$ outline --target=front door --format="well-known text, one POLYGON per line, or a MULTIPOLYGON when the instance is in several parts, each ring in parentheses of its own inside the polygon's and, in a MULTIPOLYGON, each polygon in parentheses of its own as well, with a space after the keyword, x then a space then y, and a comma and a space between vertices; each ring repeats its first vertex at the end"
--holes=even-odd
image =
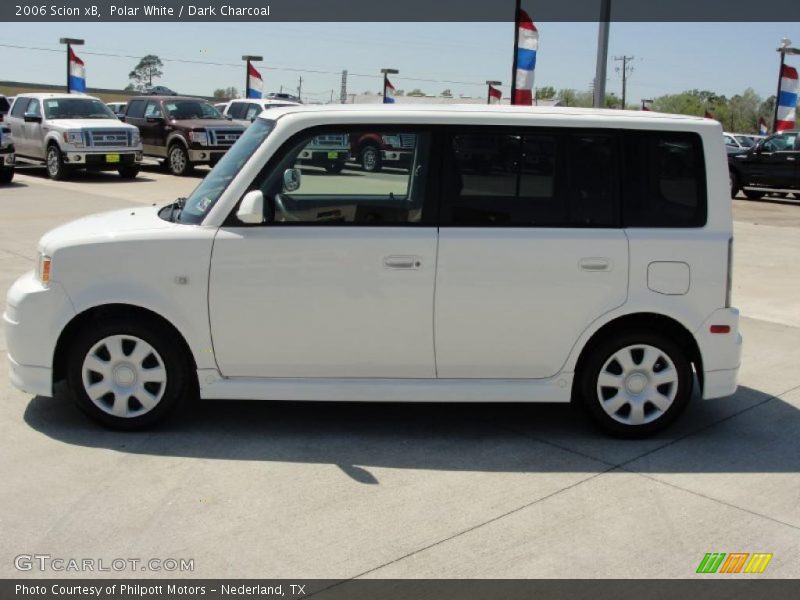
POLYGON ((766 139, 758 149, 758 151, 751 154, 752 159, 750 183, 757 186, 761 185, 770 187, 793 188, 798 186, 798 162, 800 155, 795 145, 797 136, 796 132, 775 134, 766 139))
POLYGON ((614 135, 595 130, 516 130, 454 132, 444 146, 444 179, 434 321, 438 378, 545 378, 558 373, 583 330, 595 319, 626 302, 628 278, 628 243, 623 229, 619 228, 619 141, 614 135))
POLYGON ((139 126, 143 147, 146 154, 166 156, 166 121, 159 101, 152 100, 146 102, 143 117, 139 126))
POLYGON ((437 236, 426 188, 429 136, 424 132, 414 132, 419 138, 415 160, 409 168, 370 174, 348 164, 338 173, 300 163, 298 156, 317 134, 351 132, 317 130, 286 143, 251 187, 263 190, 265 201, 265 223, 251 227, 234 222, 219 229, 212 252, 209 294, 209 309, 215 356, 222 375, 230 377, 407 378, 434 378, 435 368, 432 323, 437 236), (284 180, 286 169, 296 169, 284 180))
MULTIPOLYGON (((42 127, 41 121, 23 121, 23 133, 20 153, 29 156, 41 159, 45 157, 42 127)), ((25 111, 25 115, 37 116, 42 119, 42 110, 40 100, 31 98, 25 111)))

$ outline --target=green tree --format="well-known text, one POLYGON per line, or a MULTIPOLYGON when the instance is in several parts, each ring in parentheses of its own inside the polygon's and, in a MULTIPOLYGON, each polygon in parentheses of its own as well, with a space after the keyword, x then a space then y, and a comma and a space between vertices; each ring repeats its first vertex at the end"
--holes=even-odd
POLYGON ((556 97, 556 91, 554 87, 550 86, 544 86, 536 89, 536 99, 548 100, 556 97))
POLYGON ((214 98, 223 99, 231 99, 239 97, 239 92, 237 88, 233 87, 229 87, 227 88, 219 88, 214 90, 213 95, 214 98))
POLYGON ((163 63, 159 57, 155 55, 150 54, 143 57, 134 69, 129 73, 128 77, 135 85, 135 89, 142 90, 148 86, 152 86, 154 80, 162 77, 164 72, 160 69, 163 67, 163 63))
POLYGON ((441 96, 447 98, 452 98, 452 93, 450 89, 449 88, 442 91, 441 96))
POLYGON ((424 92, 422 92, 419 88, 415 88, 406 95, 411 96, 421 97, 425 96, 424 92))

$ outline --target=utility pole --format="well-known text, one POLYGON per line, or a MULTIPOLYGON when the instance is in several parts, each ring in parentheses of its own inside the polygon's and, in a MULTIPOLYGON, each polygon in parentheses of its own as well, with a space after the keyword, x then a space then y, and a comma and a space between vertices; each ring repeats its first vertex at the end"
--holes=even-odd
POLYGON ((600 18, 599 20, 597 53, 596 66, 596 72, 593 89, 593 106, 596 108, 602 108, 605 103, 605 94, 608 48, 609 29, 611 14, 611 0, 601 0, 600 18))
POLYGON ((298 94, 298 99, 301 103, 302 102, 302 98, 301 94, 302 90, 302 85, 303 79, 301 75, 299 78, 299 82, 297 90, 298 94))
POLYGON ((345 104, 347 101, 347 79, 348 71, 343 69, 341 78, 340 101, 341 104, 345 104))
POLYGON ((636 57, 632 56, 615 56, 613 61, 622 62, 622 67, 617 67, 616 71, 621 73, 622 79, 622 109, 624 110, 626 106, 626 87, 627 79, 633 71, 633 66, 629 63, 636 57))

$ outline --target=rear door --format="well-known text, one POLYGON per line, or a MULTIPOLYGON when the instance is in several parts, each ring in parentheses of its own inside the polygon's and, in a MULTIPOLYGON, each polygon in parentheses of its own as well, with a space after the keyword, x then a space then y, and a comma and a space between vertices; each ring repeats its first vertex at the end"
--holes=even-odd
POLYGON ((598 131, 517 129, 512 130, 450 130, 443 144, 443 183, 435 308, 436 375, 441 378, 544 378, 557 374, 580 334, 594 319, 626 302, 628 273, 628 240, 619 225, 619 141, 613 132, 598 131))
MULTIPOLYGON (((41 120, 27 122, 23 120, 23 144, 24 154, 36 158, 43 159, 45 155, 43 126, 41 121, 43 116, 41 103, 38 99, 34 98, 29 101, 25 110, 26 115, 38 116, 41 120)), ((48 102, 55 102, 51 100, 48 102)))

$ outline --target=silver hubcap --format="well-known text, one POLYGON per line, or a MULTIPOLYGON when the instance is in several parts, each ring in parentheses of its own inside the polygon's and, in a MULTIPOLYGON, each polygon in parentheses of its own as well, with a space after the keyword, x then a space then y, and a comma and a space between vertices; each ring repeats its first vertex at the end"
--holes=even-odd
POLYGON ((633 345, 621 349, 613 354, 606 362, 600 371, 597 384, 597 397, 604 411, 616 421, 628 425, 643 425, 657 420, 668 410, 674 401, 678 390, 678 374, 674 364, 667 354, 654 346, 646 345, 633 345))
POLYGON ((166 368, 162 359, 156 350, 147 342, 134 336, 124 335, 116 335, 107 337, 96 343, 87 354, 83 362, 82 375, 84 388, 89 398, 98 408, 111 415, 123 418, 130 418, 140 416, 155 408, 162 398, 167 384, 166 368))
POLYGON ((52 175, 58 174, 59 168, 59 162, 58 151, 54 148, 51 147, 48 151, 47 156, 47 164, 48 172, 52 175))
POLYGON ((182 172, 186 165, 186 158, 183 153, 181 149, 176 147, 172 151, 170 154, 170 158, 172 169, 177 172, 182 172))
POLYGON ((366 169, 370 170, 374 169, 376 165, 377 159, 376 150, 369 148, 364 151, 363 162, 366 169))

